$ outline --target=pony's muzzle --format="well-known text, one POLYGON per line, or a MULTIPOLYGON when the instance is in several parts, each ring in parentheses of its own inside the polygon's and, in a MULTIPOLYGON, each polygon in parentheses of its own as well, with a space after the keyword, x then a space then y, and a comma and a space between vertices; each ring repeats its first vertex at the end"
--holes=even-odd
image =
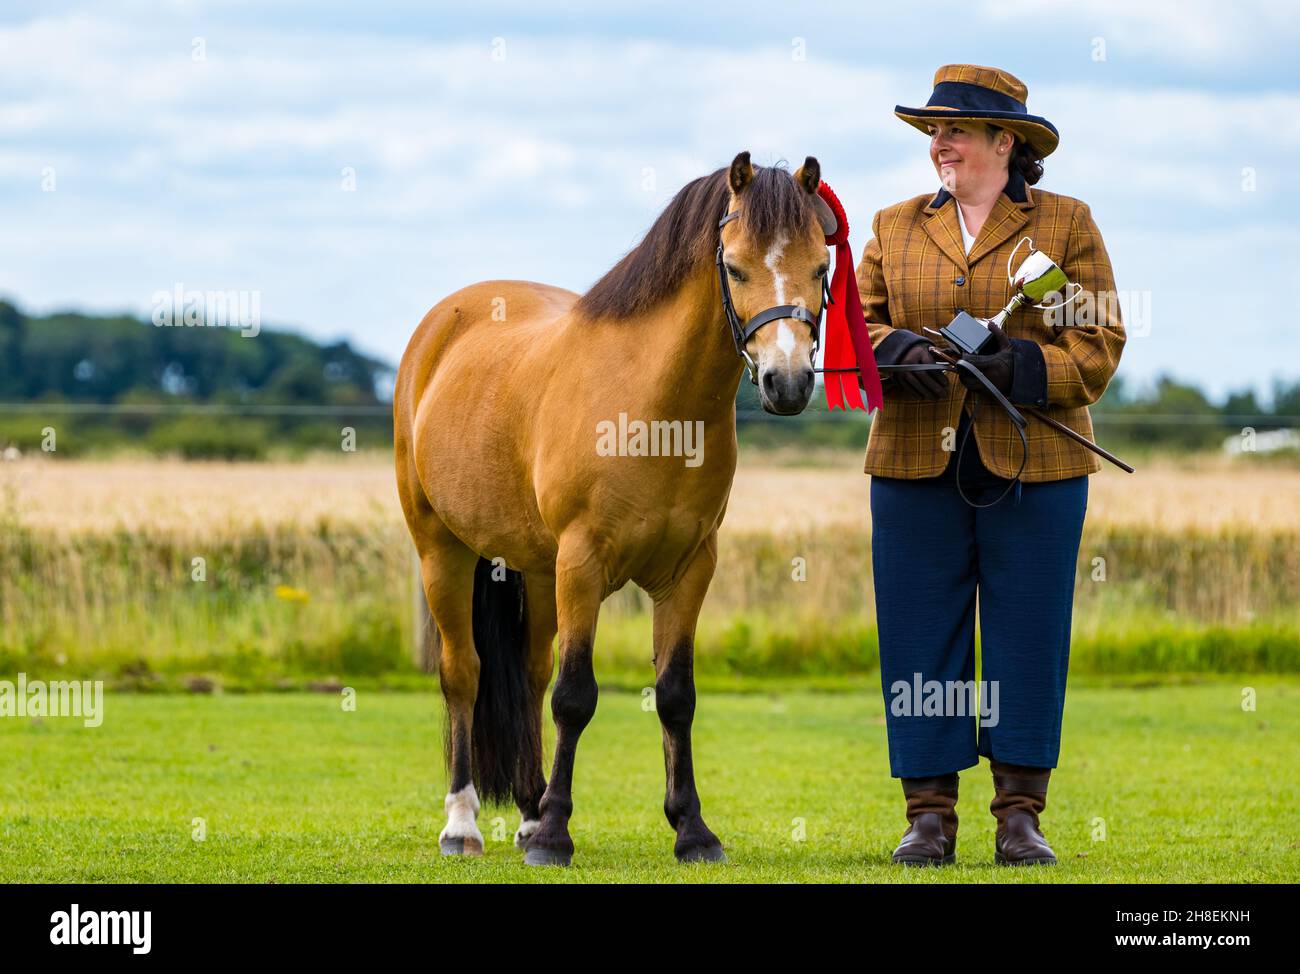
POLYGON ((794 415, 802 412, 808 404, 814 391, 815 379, 813 368, 809 365, 804 367, 782 368, 776 367, 760 368, 759 386, 761 403, 765 411, 778 415, 794 415))

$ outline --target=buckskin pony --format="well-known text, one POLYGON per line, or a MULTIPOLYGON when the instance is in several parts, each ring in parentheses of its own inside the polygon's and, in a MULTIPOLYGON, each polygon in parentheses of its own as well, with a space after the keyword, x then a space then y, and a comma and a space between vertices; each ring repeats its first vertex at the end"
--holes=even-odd
POLYGON ((481 800, 515 800, 523 818, 514 838, 529 864, 569 864, 574 849, 569 832, 576 748, 598 705, 593 650, 601 601, 631 581, 653 599, 654 701, 661 722, 666 771, 665 809, 679 861, 722 860, 722 845, 704 821, 694 779, 690 733, 696 704, 692 657, 697 620, 717 559, 718 538, 737 462, 735 399, 743 373, 750 367, 765 411, 786 416, 804 410, 814 389, 813 359, 824 298, 829 211, 817 196, 821 167, 811 156, 793 174, 781 167, 755 167, 744 151, 729 166, 692 181, 678 192, 641 241, 583 295, 540 283, 502 280, 473 284, 441 300, 420 322, 400 363, 394 395, 395 462, 400 502, 419 556, 423 586, 440 642, 439 671, 446 704, 449 789, 440 847, 444 854, 480 855, 484 841, 475 821, 481 800), (609 449, 608 430, 622 415, 665 434, 664 449, 609 449), (558 632, 559 665, 550 706, 558 734, 549 784, 542 773, 541 707, 553 670, 552 644, 558 632), (690 464, 684 461, 674 437, 683 429, 703 431, 690 464))

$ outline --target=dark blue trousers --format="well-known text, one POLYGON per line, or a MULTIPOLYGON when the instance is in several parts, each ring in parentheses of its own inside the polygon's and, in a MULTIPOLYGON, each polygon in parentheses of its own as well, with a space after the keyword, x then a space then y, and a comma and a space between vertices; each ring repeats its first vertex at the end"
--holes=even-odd
MULTIPOLYGON (((977 510, 964 502, 952 485, 872 477, 871 488, 873 570, 891 772, 894 777, 929 777, 973 767, 982 755, 1010 764, 1056 768, 1064 706, 1076 564, 1087 500, 1088 477, 1023 484, 1018 503, 1014 490, 992 507, 977 510), (976 727, 976 708, 960 706, 961 689, 975 681, 975 624, 977 599, 980 617, 982 706, 992 713, 976 727)), ((972 501, 983 503, 997 496, 1000 489, 966 491, 972 501)))

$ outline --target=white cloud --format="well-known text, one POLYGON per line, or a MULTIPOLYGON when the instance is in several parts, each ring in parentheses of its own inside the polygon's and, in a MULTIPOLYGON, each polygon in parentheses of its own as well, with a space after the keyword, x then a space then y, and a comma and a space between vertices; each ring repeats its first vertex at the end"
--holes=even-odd
MULTIPOLYGON (((266 289, 266 314, 324 336, 350 332, 363 346, 396 360, 416 319, 442 295, 474 280, 509 275, 583 288, 633 243, 679 186, 749 148, 759 163, 817 155, 848 209, 859 252, 876 208, 935 188, 923 137, 893 117, 893 105, 912 96, 933 65, 883 69, 863 59, 833 59, 813 40, 808 61, 792 59, 787 27, 760 42, 728 43, 723 34, 678 41, 508 32, 505 60, 492 60, 491 39, 264 30, 191 20, 184 10, 140 21, 77 13, 0 29, 0 64, 13 95, 0 110, 0 172, 8 231, 0 239, 0 289, 33 306, 146 307, 151 292, 172 282, 266 289), (58 167, 59 192, 39 193, 40 169, 58 167), (190 38, 205 37, 207 61, 192 61, 190 38), (344 166, 357 170, 357 192, 339 188, 344 166)), ((1300 148, 1300 94, 1294 88, 1259 92, 1113 83, 1103 67, 1069 84, 1032 84, 1031 107, 1062 128, 1062 148, 1049 159, 1045 187, 1089 200, 1112 246, 1118 272, 1150 280, 1168 260, 1183 260, 1191 282, 1256 266, 1283 275, 1281 260, 1251 246, 1297 218, 1275 210, 1300 148), (1258 167, 1258 191, 1241 192, 1242 167, 1258 167)), ((1202 343, 1176 348, 1171 334, 1168 355, 1135 353, 1137 367, 1154 368, 1165 358, 1206 379, 1221 363, 1202 343)), ((1059 25, 1075 13, 1005 2, 978 8, 987 20, 1033 16, 1059 25)), ((1162 303, 1173 320, 1203 319, 1204 296, 1170 286, 1162 303)), ((1118 5, 1101 9, 1113 31, 1150 32, 1149 16, 1118 5)), ((1215 11, 1211 28, 1252 41, 1250 29, 1215 11)), ((1226 358, 1233 377, 1250 374, 1245 355, 1226 358)), ((1299 342, 1289 333, 1275 338, 1294 350, 1299 342)))
POLYGON ((1285 0, 1251 0, 1226 4, 1215 0, 1090 0, 1085 4, 1045 4, 1040 0, 984 0, 979 9, 992 22, 1042 25, 1044 37, 1066 25, 1086 25, 1100 37, 1131 54, 1149 53, 1170 60, 1220 63, 1250 59, 1252 49, 1265 40, 1294 35, 1300 27, 1300 9, 1285 0))

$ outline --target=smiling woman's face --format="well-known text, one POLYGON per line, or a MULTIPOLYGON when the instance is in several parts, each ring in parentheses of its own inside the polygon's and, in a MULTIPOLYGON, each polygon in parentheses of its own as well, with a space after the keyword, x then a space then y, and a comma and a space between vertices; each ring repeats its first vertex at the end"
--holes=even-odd
POLYGON ((997 191, 1006 183, 1009 158, 1015 139, 1006 129, 998 131, 995 138, 983 123, 971 121, 949 122, 935 120, 927 126, 931 138, 930 156, 942 184, 955 196, 963 200, 997 191))

